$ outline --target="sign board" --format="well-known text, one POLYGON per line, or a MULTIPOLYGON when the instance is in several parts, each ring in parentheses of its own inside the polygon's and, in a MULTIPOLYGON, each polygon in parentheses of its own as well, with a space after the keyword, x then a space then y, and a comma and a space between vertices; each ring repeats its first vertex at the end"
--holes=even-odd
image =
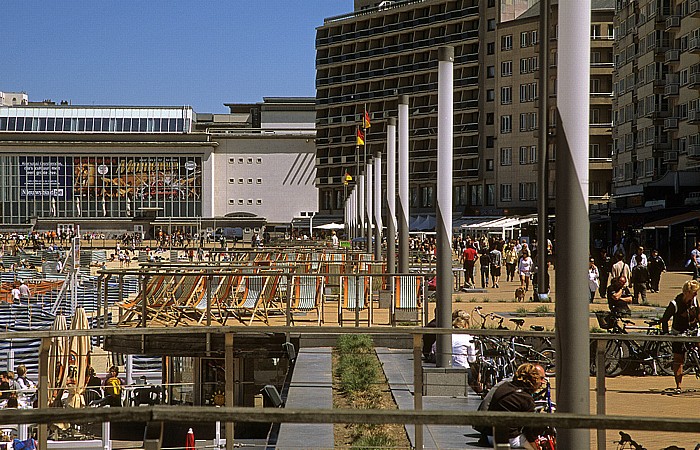
POLYGON ((73 170, 69 163, 63 158, 52 156, 19 156, 19 174, 20 198, 25 199, 38 199, 61 198, 70 197, 72 194, 73 176, 73 170))

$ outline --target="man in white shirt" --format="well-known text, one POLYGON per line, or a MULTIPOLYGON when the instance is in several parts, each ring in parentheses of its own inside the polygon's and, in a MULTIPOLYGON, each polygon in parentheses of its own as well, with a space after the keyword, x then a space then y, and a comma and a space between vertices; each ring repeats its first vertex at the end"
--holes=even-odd
POLYGON ((29 288, 25 282, 26 281, 21 281, 21 283, 19 287, 20 295, 21 300, 26 300, 28 304, 30 297, 31 293, 29 288))
POLYGON ((639 246, 636 251, 635 255, 632 256, 629 266, 631 271, 637 264, 637 261, 636 256, 639 255, 641 256, 641 261, 640 265, 645 266, 647 266, 647 257, 644 253, 644 248, 641 246, 639 246))
POLYGON ((19 304, 20 302, 20 295, 21 297, 20 291, 16 285, 14 285, 11 291, 12 302, 15 303, 19 304))

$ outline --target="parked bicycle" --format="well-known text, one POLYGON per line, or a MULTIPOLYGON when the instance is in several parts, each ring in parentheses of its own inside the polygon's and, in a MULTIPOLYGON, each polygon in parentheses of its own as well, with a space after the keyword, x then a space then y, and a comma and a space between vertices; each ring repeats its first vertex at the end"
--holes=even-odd
MULTIPOLYGON (((658 375, 673 375, 672 364, 673 357, 670 343, 662 341, 645 341, 641 344, 632 340, 612 339, 605 342, 605 372, 608 377, 615 377, 628 370, 636 364, 645 374, 658 375)), ((656 319, 643 321, 648 325, 644 327, 636 327, 633 322, 612 312, 602 311, 595 311, 596 317, 601 328, 612 334, 628 334, 627 329, 644 330, 647 335, 661 335, 660 320, 656 319)), ((592 376, 596 373, 596 341, 591 343, 591 360, 590 367, 592 376)))

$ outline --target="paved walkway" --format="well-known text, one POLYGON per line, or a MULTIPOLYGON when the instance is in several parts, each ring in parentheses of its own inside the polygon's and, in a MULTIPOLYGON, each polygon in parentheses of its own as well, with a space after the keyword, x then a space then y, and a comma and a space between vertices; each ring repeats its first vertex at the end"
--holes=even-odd
MULTIPOLYGON (((414 403, 413 376, 413 359, 412 350, 384 348, 377 348, 376 352, 383 367, 390 389, 399 409, 412 410, 414 403)), ((484 448, 477 445, 479 434, 469 426, 424 425, 424 448, 447 449, 484 448)), ((423 396, 423 410, 452 410, 475 411, 481 400, 479 396, 472 392, 467 397, 423 396)), ((406 429, 411 445, 415 447, 415 427, 407 424, 406 429)))

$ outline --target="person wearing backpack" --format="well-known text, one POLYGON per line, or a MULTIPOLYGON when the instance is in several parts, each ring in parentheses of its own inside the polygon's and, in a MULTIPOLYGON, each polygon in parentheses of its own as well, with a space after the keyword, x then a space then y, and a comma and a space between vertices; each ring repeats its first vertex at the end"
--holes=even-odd
POLYGON ((639 304, 639 297, 641 294, 642 303, 645 304, 646 300, 647 285, 651 279, 647 265, 643 263, 641 255, 635 255, 634 259, 636 263, 631 271, 630 281, 633 287, 633 304, 639 304))
MULTIPOLYGON (((493 387, 479 407, 479 410, 492 411, 523 412, 535 412, 535 405, 533 394, 541 390, 546 380, 544 369, 539 365, 528 363, 524 363, 517 368, 512 381, 507 381, 499 383, 493 387)), ((534 449, 534 443, 542 430, 525 427, 514 426, 507 428, 478 427, 477 431, 483 435, 480 441, 493 447, 494 440, 497 443, 509 443, 512 448, 534 449)))
POLYGON ((104 380, 103 387, 105 398, 105 403, 110 406, 114 407, 118 407, 122 406, 121 394, 122 392, 122 380, 118 377, 119 371, 118 366, 112 366, 109 370, 109 376, 104 380))

